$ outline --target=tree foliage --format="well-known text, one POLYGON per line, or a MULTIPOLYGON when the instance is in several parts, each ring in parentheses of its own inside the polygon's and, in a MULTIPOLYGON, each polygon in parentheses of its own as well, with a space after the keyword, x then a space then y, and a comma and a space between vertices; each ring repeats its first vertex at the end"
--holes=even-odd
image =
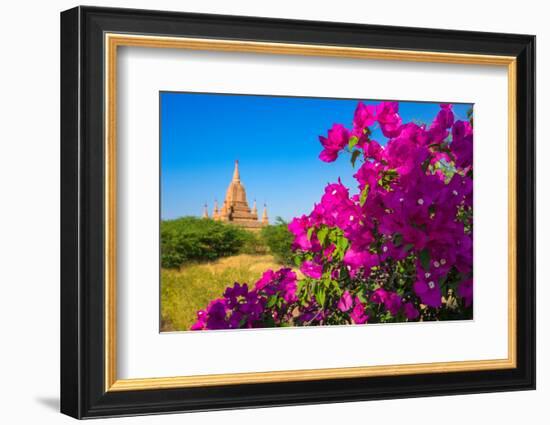
POLYGON ((293 252, 291 246, 294 238, 292 234, 288 229, 288 224, 281 217, 277 217, 275 224, 263 228, 261 232, 261 237, 277 261, 283 264, 287 264, 288 265, 293 264, 293 252))
POLYGON ((193 217, 184 217, 172 220, 161 221, 161 265, 165 268, 176 268, 187 262, 200 261, 212 261, 225 256, 235 255, 240 252, 247 243, 253 244, 250 233, 237 227, 212 220, 193 217))

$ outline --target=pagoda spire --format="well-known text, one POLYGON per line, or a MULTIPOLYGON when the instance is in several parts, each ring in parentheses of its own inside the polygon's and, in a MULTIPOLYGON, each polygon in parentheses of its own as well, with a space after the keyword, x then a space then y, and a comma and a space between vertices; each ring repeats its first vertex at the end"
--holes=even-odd
POLYGON ((262 217, 262 224, 267 224, 269 223, 267 210, 267 206, 264 202, 264 207, 262 217))
POLYGON ((204 208, 202 218, 206 218, 205 219, 209 218, 208 211, 208 207, 206 202, 204 205, 204 208))
POLYGON ((223 202, 221 202, 219 208, 216 200, 214 206, 211 217, 214 221, 229 222, 238 226, 254 232, 258 231, 269 224, 266 205, 264 205, 263 218, 260 217, 258 205, 255 198, 251 209, 248 202, 245 188, 240 178, 239 161, 235 159, 234 164, 234 169, 232 178, 227 188, 223 202))
POLYGON ((239 182, 240 181, 240 177, 238 160, 235 160, 235 164, 234 168, 233 179, 231 179, 235 182, 239 182))
POLYGON ((216 220, 220 217, 219 216, 220 212, 218 207, 218 203, 217 199, 215 199, 214 204, 213 215, 213 219, 216 220))

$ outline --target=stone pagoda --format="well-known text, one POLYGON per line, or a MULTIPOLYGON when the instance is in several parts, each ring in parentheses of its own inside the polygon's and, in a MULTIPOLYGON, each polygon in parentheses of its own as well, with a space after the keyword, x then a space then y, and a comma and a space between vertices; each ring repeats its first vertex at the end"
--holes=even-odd
MULTIPOLYGON (((252 231, 258 231, 269 224, 267 212, 267 207, 264 203, 264 208, 261 220, 258 219, 258 212, 255 200, 252 209, 249 208, 245 189, 240 179, 239 164, 236 160, 232 179, 227 189, 225 199, 221 208, 219 208, 215 200, 212 218, 217 221, 227 222, 252 231)), ((209 218, 207 205, 205 205, 202 217, 209 218)))

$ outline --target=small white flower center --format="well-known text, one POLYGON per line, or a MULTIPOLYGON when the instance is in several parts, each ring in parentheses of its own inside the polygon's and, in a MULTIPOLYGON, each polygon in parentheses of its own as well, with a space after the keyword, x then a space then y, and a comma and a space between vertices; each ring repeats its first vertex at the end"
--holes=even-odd
POLYGON ((332 191, 332 195, 334 195, 338 192, 337 191, 336 189, 332 191))
POLYGON ((399 202, 403 202, 404 200, 405 199, 401 198, 400 197, 399 202))
POLYGON ((432 264, 434 264, 434 267, 438 268, 440 265, 441 264, 437 261, 436 261, 432 264))
POLYGON ((424 200, 421 198, 420 197, 417 201, 417 202, 419 205, 423 205, 424 204, 424 200))
POLYGON ((445 260, 444 258, 440 260, 441 265, 445 265, 446 263, 446 258, 445 260))
POLYGON ((382 248, 383 252, 387 252, 388 251, 388 247, 386 246, 385 246, 382 248))
POLYGON ((435 287, 435 283, 432 281, 431 281, 427 283, 429 284, 428 285, 430 289, 433 289, 435 287))
POLYGON ((429 278, 431 275, 431 273, 427 272, 425 274, 425 278, 429 278))
POLYGON ((455 190, 452 191, 452 192, 454 196, 457 196, 458 194, 459 193, 455 190))
POLYGON ((351 221, 355 220, 354 219, 354 217, 352 214, 349 219, 351 221))

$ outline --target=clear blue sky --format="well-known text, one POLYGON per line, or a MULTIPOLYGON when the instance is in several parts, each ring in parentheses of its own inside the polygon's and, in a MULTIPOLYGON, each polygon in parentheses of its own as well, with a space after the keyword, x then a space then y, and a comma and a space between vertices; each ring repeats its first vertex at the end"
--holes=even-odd
MULTIPOLYGON (((356 189, 349 157, 341 155, 335 163, 325 163, 317 158, 322 148, 318 140, 336 122, 350 127, 358 100, 211 94, 161 92, 161 217, 165 220, 187 215, 201 216, 205 201, 211 211, 215 198, 221 206, 228 185, 231 179, 235 160, 239 160, 241 179, 245 187, 250 207, 256 198, 260 211, 266 201, 271 222, 279 215, 286 220, 311 211, 313 204, 319 200, 327 183, 338 181, 338 176, 354 193, 356 189)), ((400 102, 400 114, 405 122, 413 119, 430 123, 439 110, 439 103, 400 102)), ((454 104, 454 111, 457 118, 464 119, 471 104, 454 104)), ((372 137, 384 145, 387 141, 377 129, 372 137)), ((379 103, 370 101, 364 103, 379 103)))

